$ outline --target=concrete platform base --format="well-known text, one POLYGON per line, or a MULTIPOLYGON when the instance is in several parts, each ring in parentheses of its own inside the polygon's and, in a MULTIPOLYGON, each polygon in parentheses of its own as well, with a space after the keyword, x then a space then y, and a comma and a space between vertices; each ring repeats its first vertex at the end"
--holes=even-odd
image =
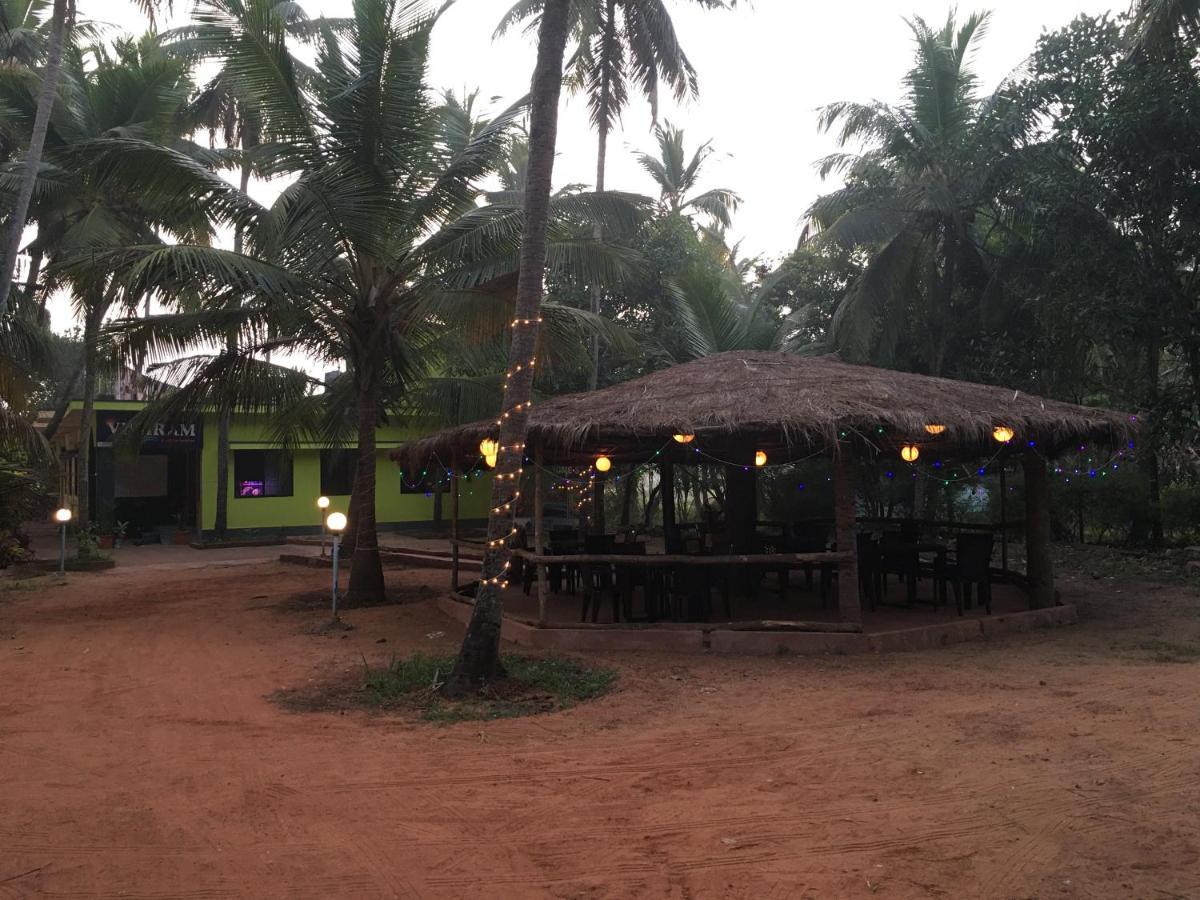
MULTIPOLYGON (((563 652, 649 650, 665 652, 707 652, 748 655, 821 655, 913 651, 1027 631, 1036 628, 1069 625, 1078 621, 1074 605, 1061 606, 978 618, 949 620, 943 623, 896 630, 861 633, 840 633, 729 629, 717 624, 665 624, 588 625, 540 627, 506 615, 502 624, 502 638, 520 646, 563 652)), ((472 601, 444 595, 438 602, 441 610, 462 623, 470 621, 472 601)))

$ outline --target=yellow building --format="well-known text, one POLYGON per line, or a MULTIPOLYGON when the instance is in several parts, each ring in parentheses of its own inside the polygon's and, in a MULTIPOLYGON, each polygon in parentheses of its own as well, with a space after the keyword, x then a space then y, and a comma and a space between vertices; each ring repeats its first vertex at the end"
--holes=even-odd
MULTIPOLYGON (((92 441, 90 492, 94 519, 104 532, 125 521, 129 537, 178 532, 189 540, 200 534, 211 538, 216 515, 217 417, 207 413, 192 421, 156 424, 149 429, 136 456, 118 452, 112 439, 146 403, 139 400, 97 399, 92 441)), ((331 449, 313 441, 285 450, 272 441, 268 416, 235 413, 231 422, 228 496, 228 528, 231 537, 262 537, 319 532, 320 517, 315 501, 323 494, 331 499, 330 510, 347 511, 357 455, 352 445, 331 449)), ((425 473, 403 473, 388 457, 388 452, 419 433, 390 424, 377 432, 376 473, 377 520, 381 529, 421 528, 449 520, 450 477, 441 466, 425 473)), ((61 491, 64 503, 77 506, 75 478, 82 403, 73 400, 54 438, 62 463, 61 491)), ((484 522, 488 509, 490 478, 481 471, 482 461, 460 479, 460 518, 484 522)))

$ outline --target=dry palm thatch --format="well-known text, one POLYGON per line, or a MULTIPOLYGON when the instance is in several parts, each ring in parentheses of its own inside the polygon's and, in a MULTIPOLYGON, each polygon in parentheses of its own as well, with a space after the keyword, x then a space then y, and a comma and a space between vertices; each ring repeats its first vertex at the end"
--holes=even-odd
MULTIPOLYGON (((881 450, 912 441, 947 455, 974 455, 995 452, 994 428, 1005 425, 1015 432, 1012 447, 1034 446, 1046 455, 1080 443, 1127 441, 1136 428, 1135 416, 1050 400, 1005 388, 845 363, 835 356, 805 357, 778 352, 732 351, 702 358, 596 391, 556 397, 533 407, 529 435, 530 445, 540 444, 547 463, 569 463, 600 451, 615 459, 647 459, 679 433, 695 434, 697 444, 782 450, 771 462, 835 445, 846 439, 881 450), (933 437, 925 426, 944 425, 945 431, 933 437)), ((395 450, 391 457, 405 468, 421 466, 435 455, 444 461, 477 459, 479 441, 496 435, 495 422, 483 421, 443 431, 395 450)))

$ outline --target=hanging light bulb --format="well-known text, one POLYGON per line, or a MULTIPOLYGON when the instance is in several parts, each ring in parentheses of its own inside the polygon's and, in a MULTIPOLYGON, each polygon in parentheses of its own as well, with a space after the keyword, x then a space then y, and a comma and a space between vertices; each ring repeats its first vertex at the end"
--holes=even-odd
POLYGON ((601 455, 596 458, 594 465, 597 471, 602 473, 607 472, 611 469, 612 462, 606 455, 601 455))
POLYGON ((901 449, 901 456, 903 460, 910 463, 914 462, 919 458, 920 452, 919 448, 913 444, 906 444, 901 449))
POLYGON ((946 431, 946 426, 942 424, 931 423, 924 426, 927 433, 931 435, 940 435, 946 431))
POLYGON ((755 454, 755 467, 762 467, 766 465, 768 460, 768 457, 765 451, 761 450, 757 450, 755 454))
POLYGON ((995 427, 993 431, 993 438, 1000 443, 1008 443, 1014 438, 1015 434, 1014 429, 1008 426, 1001 425, 995 427))
POLYGON ((500 447, 499 442, 490 438, 486 438, 479 443, 479 450, 486 464, 489 468, 493 468, 497 465, 498 454, 500 447))
POLYGON ((680 444, 690 444, 694 439, 696 435, 689 433, 679 433, 672 436, 674 441, 680 444))

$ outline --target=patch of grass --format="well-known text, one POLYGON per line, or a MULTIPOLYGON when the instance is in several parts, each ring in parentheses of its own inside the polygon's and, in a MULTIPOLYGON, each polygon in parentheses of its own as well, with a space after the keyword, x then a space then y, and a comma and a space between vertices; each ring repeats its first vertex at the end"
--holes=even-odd
POLYGON ((9 592, 37 590, 49 586, 52 582, 50 576, 41 576, 25 577, 8 580, 0 581, 0 592, 9 592))
POLYGON ((486 686, 475 696, 454 701, 442 697, 437 690, 453 667, 454 657, 416 654, 406 659, 393 658, 386 667, 371 669, 364 661, 363 698, 367 704, 380 708, 415 707, 426 721, 445 723, 473 720, 510 718, 569 708, 581 702, 601 696, 612 687, 616 676, 612 670, 590 667, 570 659, 555 656, 537 657, 518 655, 505 656, 506 678, 486 686))
POLYGON ((1200 661, 1200 642, 1180 642, 1157 639, 1144 642, 1139 645, 1139 649, 1152 654, 1154 660, 1158 662, 1185 663, 1200 661))
POLYGON ((1082 576, 1117 582, 1152 582, 1172 584, 1196 584, 1198 580, 1195 574, 1187 569, 1188 556, 1177 551, 1133 550, 1092 545, 1058 544, 1055 548, 1057 562, 1064 572, 1074 572, 1082 576))

